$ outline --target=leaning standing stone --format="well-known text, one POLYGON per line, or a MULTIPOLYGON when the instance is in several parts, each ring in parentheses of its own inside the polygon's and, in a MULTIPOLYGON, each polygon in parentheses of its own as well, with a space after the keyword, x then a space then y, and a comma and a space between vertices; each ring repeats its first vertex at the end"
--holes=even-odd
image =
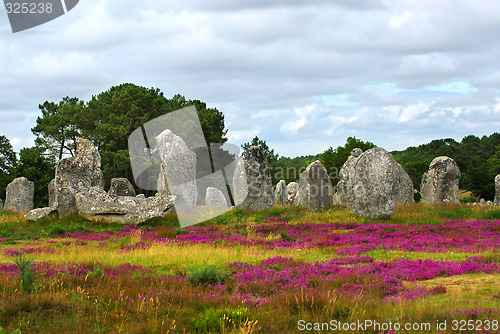
POLYGON ((275 205, 279 205, 282 206, 287 204, 287 198, 286 181, 284 180, 280 180, 276 186, 274 194, 274 201, 275 205))
POLYGON ((434 158, 429 167, 428 171, 424 173, 421 183, 421 188, 422 202, 426 204, 431 205, 438 203, 459 203, 459 189, 460 169, 454 160, 445 156, 434 158))
POLYGON ((330 178, 326 169, 319 160, 316 160, 307 167, 305 171, 300 174, 297 198, 297 204, 315 210, 322 208, 326 208, 332 205, 333 201, 333 190, 330 178))
POLYGON ((4 209, 16 212, 22 212, 29 211, 33 209, 34 189, 34 183, 30 181, 24 177, 14 179, 10 184, 7 185, 6 192, 6 198, 5 205, 4 209))
POLYGON ((271 181, 269 166, 266 158, 258 146, 252 146, 244 151, 241 158, 237 162, 233 179, 233 193, 235 204, 239 209, 248 210, 264 210, 273 207, 274 203, 273 194, 273 189, 271 181))

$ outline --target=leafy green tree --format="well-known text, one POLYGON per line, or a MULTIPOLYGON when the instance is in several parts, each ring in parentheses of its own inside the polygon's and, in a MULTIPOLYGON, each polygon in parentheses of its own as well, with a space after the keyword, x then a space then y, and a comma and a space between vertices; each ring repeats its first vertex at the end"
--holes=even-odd
POLYGON ((85 119, 82 121, 83 127, 82 134, 94 142, 99 149, 102 159, 102 170, 107 183, 114 177, 121 177, 132 178, 132 173, 128 148, 128 137, 136 129, 147 122, 165 114, 194 104, 196 108, 206 143, 223 143, 227 140, 223 114, 215 108, 207 108, 206 104, 198 100, 186 100, 182 95, 176 95, 168 100, 159 89, 143 87, 128 83, 112 87, 108 90, 94 97, 89 101, 85 119))
POLYGON ((48 183, 54 178, 55 172, 55 159, 51 156, 44 155, 44 149, 40 147, 34 146, 35 147, 21 149, 19 161, 17 165, 13 170, 13 174, 17 177, 25 176, 29 180, 34 182, 35 189, 34 198, 34 203, 35 207, 44 207, 48 205, 48 183))
POLYGON ((272 182, 273 184, 277 184, 280 180, 280 175, 278 171, 279 164, 278 166, 279 155, 273 151, 275 150, 270 148, 265 140, 261 140, 257 135, 252 140, 252 141, 242 144, 241 147, 244 151, 245 150, 252 146, 258 146, 261 150, 267 160, 269 165, 272 182))
POLYGON ((375 147, 375 145, 368 141, 365 142, 361 140, 354 137, 348 137, 345 146, 340 146, 335 149, 332 147, 329 148, 320 155, 320 160, 323 165, 327 170, 331 178, 332 182, 334 186, 338 183, 339 179, 339 172, 343 165, 347 160, 350 155, 351 151, 355 148, 359 148, 365 151, 371 148, 375 147))
POLYGON ((43 148, 48 151, 60 161, 65 153, 73 156, 76 148, 77 141, 80 136, 82 127, 81 122, 86 116, 84 113, 85 103, 77 98, 64 97, 59 103, 50 102, 46 101, 38 107, 43 115, 37 118, 36 125, 31 131, 38 137, 34 140, 38 146, 43 148))
POLYGON ((12 173, 13 168, 17 165, 17 160, 16 155, 10 142, 6 136, 0 134, 0 199, 5 200, 5 190, 7 185, 14 179, 14 175, 12 173))

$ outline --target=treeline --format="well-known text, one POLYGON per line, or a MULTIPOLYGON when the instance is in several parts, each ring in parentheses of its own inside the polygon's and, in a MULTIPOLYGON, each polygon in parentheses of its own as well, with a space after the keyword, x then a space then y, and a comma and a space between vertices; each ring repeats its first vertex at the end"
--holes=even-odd
POLYGON ((76 97, 66 97, 58 102, 46 101, 39 105, 41 115, 37 118, 36 125, 32 130, 36 137, 34 147, 22 149, 18 158, 14 153, 8 139, 4 136, 0 136, 0 198, 5 200, 5 188, 15 177, 24 176, 35 183, 35 205, 39 207, 48 204, 47 185, 54 176, 57 161, 65 157, 73 156, 79 138, 88 138, 98 149, 101 156, 101 168, 107 185, 109 186, 111 178, 125 177, 134 182, 128 149, 128 139, 131 133, 142 125, 151 120, 170 112, 194 105, 197 111, 206 143, 223 143, 227 141, 223 114, 215 108, 208 108, 206 104, 199 100, 188 100, 179 94, 167 99, 158 88, 147 88, 127 83, 109 89, 95 96, 88 103, 76 97))
MULTIPOLYGON (((475 197, 493 201, 495 193, 494 180, 496 175, 500 174, 500 133, 495 133, 489 136, 477 137, 473 135, 466 136, 459 142, 449 138, 445 139, 434 140, 429 143, 414 147, 410 147, 402 151, 391 152, 395 158, 409 174, 413 182, 415 189, 419 190, 422 177, 429 167, 432 160, 436 157, 445 155, 455 160, 461 169, 460 189, 471 191, 475 197)), ((250 142, 242 145, 243 149, 252 145, 260 146, 268 158, 274 185, 282 178, 288 183, 298 181, 300 173, 314 160, 320 160, 327 170, 334 186, 338 183, 340 170, 354 148, 360 148, 364 151, 377 146, 373 143, 368 141, 363 141, 354 137, 349 137, 344 145, 335 148, 331 147, 320 154, 293 158, 280 157, 271 150, 265 141, 257 137, 250 142)))
POLYGON ((427 144, 421 145, 417 147, 410 147, 402 151, 398 151, 392 152, 395 158, 405 169, 409 174, 412 179, 415 188, 419 189, 422 176, 427 169, 432 159, 438 156, 447 156, 455 160, 461 169, 460 189, 471 191, 476 197, 488 200, 493 200, 495 191, 494 180, 495 176, 500 174, 500 133, 493 133, 492 135, 479 137, 472 135, 466 136, 459 143, 452 138, 434 140, 427 144))

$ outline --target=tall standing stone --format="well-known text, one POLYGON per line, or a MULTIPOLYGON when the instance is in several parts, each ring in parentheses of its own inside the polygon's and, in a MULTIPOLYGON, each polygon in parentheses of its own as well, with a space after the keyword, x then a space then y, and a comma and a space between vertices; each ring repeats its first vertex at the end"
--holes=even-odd
POLYGON ((459 203, 459 189, 460 169, 454 160, 445 156, 440 156, 433 159, 427 172, 425 172, 422 178, 420 191, 422 196, 422 202, 426 204, 431 205, 438 203, 459 203))
POLYGON ((499 206, 500 206, 500 174, 495 177, 495 194, 494 205, 499 206))
POLYGON ((120 196, 126 196, 135 197, 136 195, 135 189, 128 179, 124 178, 112 178, 111 181, 111 185, 108 194, 113 197, 120 196))
POLYGON ((273 207, 274 203, 273 194, 273 190, 268 161, 258 146, 252 146, 244 151, 241 158, 237 162, 233 179, 233 193, 235 204, 239 209, 248 210, 264 210, 273 207))
POLYGON ((274 195, 274 201, 275 205, 278 205, 283 206, 287 204, 287 198, 286 181, 284 180, 280 180, 276 186, 275 188, 274 195))
POLYGON ((296 205, 297 200, 298 184, 297 182, 291 182, 286 186, 287 200, 287 204, 292 205, 296 205))
POLYGON ((315 210, 331 206, 333 202, 333 190, 330 178, 326 169, 318 159, 309 165, 304 172, 300 174, 298 187, 297 200, 297 204, 315 210))
POLYGON ((0 198, 0 211, 4 210, 3 209, 3 202, 0 198))
POLYGON ((84 139, 80 139, 77 145, 75 156, 60 160, 56 169, 55 185, 56 187, 56 200, 59 216, 62 217, 77 213, 77 209, 75 199, 75 195, 81 191, 88 191, 89 188, 95 186, 102 188, 101 179, 101 169, 100 156, 96 147, 88 140, 84 139))
POLYGON ((382 148, 376 147, 358 155, 359 152, 354 152, 344 165, 340 173, 341 181, 341 193, 338 198, 342 198, 342 204, 347 205, 352 213, 360 216, 372 218, 389 217, 394 214, 400 189, 399 184, 400 177, 398 165, 391 154, 382 148))
POLYGON ((7 185, 6 192, 6 198, 5 205, 4 209, 16 212, 20 212, 29 211, 33 209, 34 189, 34 183, 30 181, 24 177, 20 177, 15 179, 7 185))
POLYGON ((196 184, 196 154, 190 150, 181 137, 174 134, 171 130, 167 129, 160 134, 156 138, 157 143, 161 160, 161 171, 158 182, 158 192, 167 195, 171 194, 177 196, 174 203, 176 211, 192 211, 196 210, 196 205, 198 192, 196 184))
POLYGON ((412 180, 408 174, 398 162, 399 178, 399 190, 398 194, 397 203, 407 204, 411 203, 415 203, 414 194, 415 193, 412 180))

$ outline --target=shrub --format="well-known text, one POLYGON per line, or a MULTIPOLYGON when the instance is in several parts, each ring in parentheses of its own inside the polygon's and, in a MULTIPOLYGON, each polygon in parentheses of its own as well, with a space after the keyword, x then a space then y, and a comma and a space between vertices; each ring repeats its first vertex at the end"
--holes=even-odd
POLYGON ((33 292, 37 289, 36 284, 36 280, 42 275, 38 275, 33 267, 34 262, 34 258, 26 257, 23 253, 15 258, 15 264, 20 273, 21 287, 24 292, 29 293, 33 292))
POLYGON ((247 309, 237 308, 239 309, 231 309, 227 308, 223 309, 218 309, 210 308, 207 309, 195 319, 193 321, 196 333, 220 333, 231 332, 247 324, 248 324, 247 309))
POLYGON ((220 270, 214 265, 203 264, 203 266, 190 269, 191 274, 188 278, 189 283, 193 285, 210 285, 219 283, 223 283, 227 280, 229 275, 224 271, 220 270))

